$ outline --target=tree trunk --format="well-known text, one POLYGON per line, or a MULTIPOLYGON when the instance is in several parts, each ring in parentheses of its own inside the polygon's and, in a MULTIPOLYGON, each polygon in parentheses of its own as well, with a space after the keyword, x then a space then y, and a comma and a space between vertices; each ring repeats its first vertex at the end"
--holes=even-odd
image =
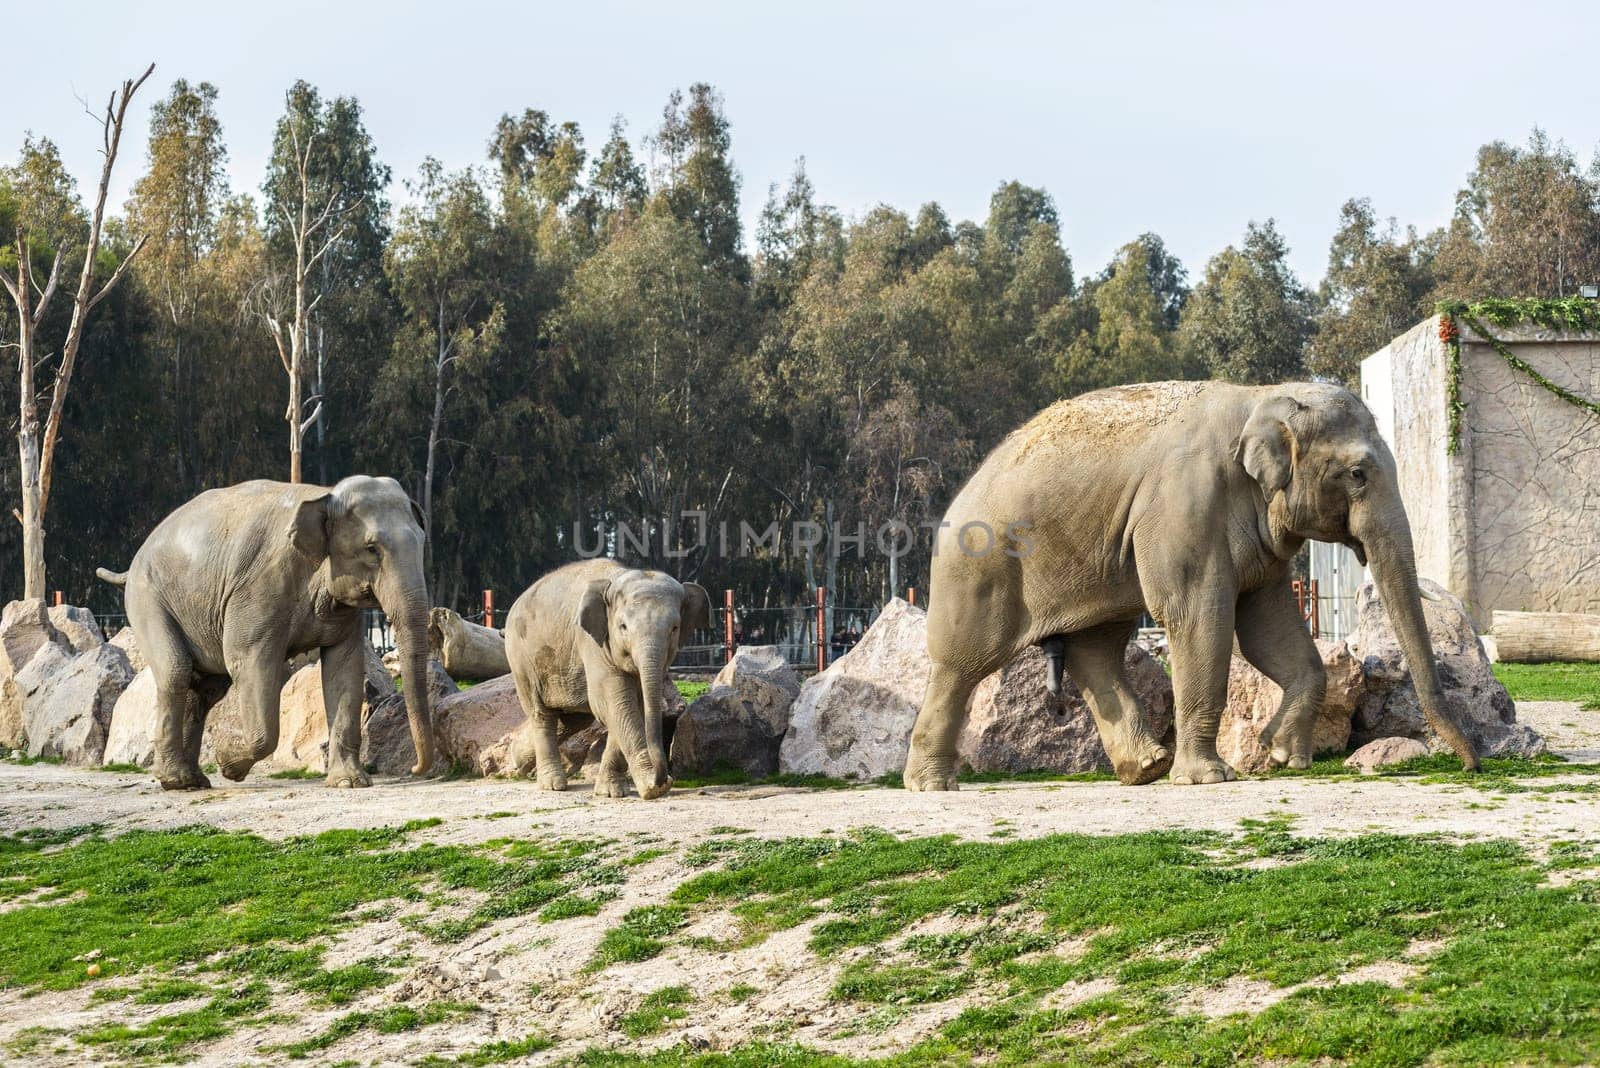
POLYGON ((1496 643, 1498 659, 1506 662, 1600 661, 1600 614, 1496 611, 1492 615, 1492 635, 1496 643))

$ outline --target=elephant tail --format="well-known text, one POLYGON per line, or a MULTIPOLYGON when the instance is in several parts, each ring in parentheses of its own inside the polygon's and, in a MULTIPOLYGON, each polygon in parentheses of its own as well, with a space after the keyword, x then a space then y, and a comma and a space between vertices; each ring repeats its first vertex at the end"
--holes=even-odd
POLYGON ((103 567, 98 567, 95 572, 99 578, 104 581, 117 586, 125 586, 128 578, 128 572, 115 572, 103 567))

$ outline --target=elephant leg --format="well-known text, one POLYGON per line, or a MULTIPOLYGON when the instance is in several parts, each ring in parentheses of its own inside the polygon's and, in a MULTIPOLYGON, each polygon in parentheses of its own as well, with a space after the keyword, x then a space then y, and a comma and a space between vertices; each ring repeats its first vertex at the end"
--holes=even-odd
POLYGON ((1309 634, 1288 582, 1276 582, 1239 598, 1236 626, 1240 650, 1245 659, 1283 689, 1283 696, 1278 709, 1261 734, 1261 743, 1268 748, 1273 766, 1308 767, 1312 757, 1314 720, 1322 708, 1326 691, 1326 672, 1316 645, 1309 634))
POLYGON ((598 797, 621 798, 626 796, 629 779, 626 754, 615 733, 608 730, 606 743, 594 787, 594 795, 598 797))
POLYGON ((1173 753, 1150 734, 1144 712, 1126 674, 1125 652, 1134 627, 1127 623, 1118 623, 1068 635, 1065 645, 1066 666, 1072 680, 1078 685, 1094 718, 1104 747, 1121 782, 1128 785, 1144 785, 1165 775, 1173 763, 1173 753))
POLYGON ((360 764, 361 730, 361 711, 365 692, 364 636, 355 628, 350 635, 336 645, 324 647, 321 652, 321 681, 329 731, 328 738, 326 786, 339 788, 354 788, 370 786, 371 780, 360 764))
POLYGON ((200 675, 195 679, 187 708, 184 730, 184 746, 186 758, 198 767, 203 744, 204 732, 211 712, 227 695, 231 687, 231 679, 224 675, 200 675))
POLYGON ((1188 605, 1183 613, 1166 613, 1174 688, 1177 747, 1170 779, 1179 784, 1215 783, 1235 779, 1237 774, 1219 755, 1215 745, 1225 701, 1234 630, 1234 596, 1224 600, 1219 597, 1188 605))
MULTIPOLYGON (((138 614, 135 632, 145 653, 155 683, 157 712, 152 770, 164 789, 175 790, 202 789, 210 787, 210 781, 200 770, 198 759, 200 731, 189 726, 197 696, 192 687, 194 680, 193 662, 177 623, 157 607, 145 607, 138 614)), ((134 604, 130 602, 130 617, 134 616, 134 604)))
POLYGON ((932 665, 923 704, 915 722, 903 775, 905 788, 914 791, 949 791, 958 789, 957 774, 957 742, 966 719, 970 697, 977 684, 994 669, 978 670, 936 661, 932 665))
POLYGON ((232 688, 236 697, 240 732, 238 736, 218 740, 217 761, 222 774, 233 782, 242 781, 254 764, 274 753, 278 743, 280 702, 285 666, 283 661, 257 655, 252 659, 229 661, 233 677, 232 688))
POLYGON ((528 719, 514 733, 511 739, 509 757, 518 774, 526 775, 530 770, 534 772, 539 790, 565 791, 567 779, 559 750, 558 734, 560 721, 556 713, 545 706, 539 697, 535 681, 519 670, 512 672, 519 700, 528 719))

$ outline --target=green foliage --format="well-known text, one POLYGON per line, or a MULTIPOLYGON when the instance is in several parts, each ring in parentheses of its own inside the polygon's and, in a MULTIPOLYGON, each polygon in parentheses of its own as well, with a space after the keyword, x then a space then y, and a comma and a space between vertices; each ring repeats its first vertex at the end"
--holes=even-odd
POLYGON ((674 680, 674 685, 680 695, 686 703, 691 703, 706 693, 710 686, 710 682, 679 680, 674 680))
POLYGON ((1514 701, 1576 701, 1586 710, 1600 711, 1600 664, 1590 662, 1525 664, 1498 662, 1493 665, 1493 671, 1514 701))
POLYGON ((1288 245, 1270 218, 1264 225, 1249 224, 1242 250, 1229 247, 1212 259, 1186 305, 1180 327, 1180 340, 1214 377, 1253 384, 1287 381, 1303 376, 1303 349, 1312 332, 1312 298, 1287 265, 1288 245))
POLYGON ((380 1010, 352 1012, 340 1018, 318 1035, 282 1047, 284 1053, 292 1059, 301 1059, 362 1031, 370 1030, 383 1034, 404 1033, 462 1017, 478 1011, 477 1006, 458 1002, 435 1001, 418 1008, 407 1005, 394 1005, 380 1010))
POLYGON ((624 1033, 630 1038, 636 1039, 659 1033, 669 1022, 684 1018, 688 1013, 687 1007, 694 999, 685 986, 670 986, 653 991, 644 997, 638 1008, 622 1017, 620 1025, 624 1033))
POLYGON ((600 968, 619 962, 638 962, 654 958, 666 947, 663 939, 687 923, 687 913, 683 908, 669 905, 656 905, 633 909, 624 916, 620 925, 606 933, 596 951, 591 967, 600 968))

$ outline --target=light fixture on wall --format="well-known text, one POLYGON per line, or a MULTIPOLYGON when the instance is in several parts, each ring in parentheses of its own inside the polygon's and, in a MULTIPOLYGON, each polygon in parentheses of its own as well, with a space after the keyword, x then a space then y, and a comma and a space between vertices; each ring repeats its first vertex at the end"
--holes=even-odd
POLYGON ((1580 285, 1580 297, 1587 299, 1600 299, 1600 284, 1591 284, 1580 285))

